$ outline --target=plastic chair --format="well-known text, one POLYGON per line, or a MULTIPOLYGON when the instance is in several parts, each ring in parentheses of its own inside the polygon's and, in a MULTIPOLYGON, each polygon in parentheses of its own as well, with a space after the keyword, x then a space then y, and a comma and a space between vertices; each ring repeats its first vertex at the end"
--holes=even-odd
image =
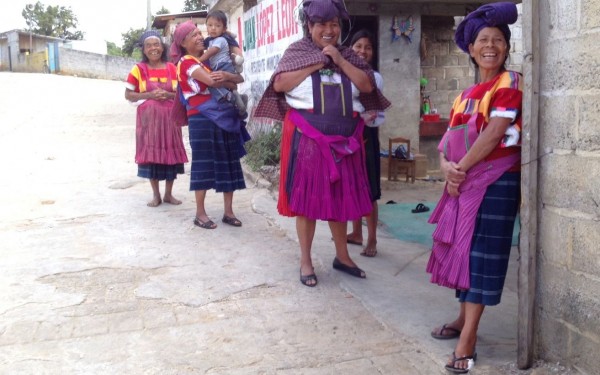
POLYGON ((411 183, 415 183, 416 166, 416 162, 414 158, 411 154, 410 140, 402 137, 397 137, 395 138, 389 138, 388 157, 388 181, 397 180, 398 173, 402 173, 406 175, 406 183, 411 179, 411 183), (396 152, 397 148, 405 145, 406 153, 396 152))

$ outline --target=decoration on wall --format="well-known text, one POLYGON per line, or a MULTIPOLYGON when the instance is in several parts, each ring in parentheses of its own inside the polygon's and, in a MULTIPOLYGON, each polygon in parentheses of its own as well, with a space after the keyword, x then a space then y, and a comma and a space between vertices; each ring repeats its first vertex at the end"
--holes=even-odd
POLYGON ((392 42, 396 41, 402 36, 406 38, 411 44, 412 42, 411 35, 415 28, 413 24, 413 20, 412 15, 407 17, 405 20, 400 20, 399 16, 393 16, 391 29, 392 31, 392 42))

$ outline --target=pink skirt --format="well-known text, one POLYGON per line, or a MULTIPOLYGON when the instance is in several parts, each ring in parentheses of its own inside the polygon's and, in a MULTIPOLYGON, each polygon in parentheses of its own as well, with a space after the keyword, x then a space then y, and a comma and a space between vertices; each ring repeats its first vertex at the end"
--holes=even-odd
POLYGON ((136 119, 136 151, 135 160, 137 164, 146 164, 150 163, 157 164, 172 165, 189 162, 187 156, 183 143, 181 127, 175 125, 171 119, 171 108, 174 101, 162 101, 148 100, 138 107, 136 119))
POLYGON ((290 161, 294 166, 292 179, 289 183, 289 208, 296 214, 310 219, 342 222, 359 219, 371 212, 372 206, 365 164, 365 152, 362 140, 362 132, 353 136, 359 137, 358 142, 363 146, 355 152, 336 161, 335 165, 340 177, 336 182, 330 182, 329 167, 322 156, 321 150, 314 140, 297 132, 293 138, 300 137, 296 149, 292 146, 290 161))

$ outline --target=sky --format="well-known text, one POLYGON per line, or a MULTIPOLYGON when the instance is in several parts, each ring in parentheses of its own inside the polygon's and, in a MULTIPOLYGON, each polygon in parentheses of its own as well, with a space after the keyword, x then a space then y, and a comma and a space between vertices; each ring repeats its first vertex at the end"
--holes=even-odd
MULTIPOLYGON (((100 1, 80 0, 39 0, 45 6, 59 6, 70 7, 78 21, 77 29, 85 33, 85 39, 94 41, 105 40, 121 46, 122 42, 121 34, 127 31, 131 28, 135 29, 145 27, 146 23, 147 7, 148 0, 104 0, 100 1)), ((4 0, 0 6, 0 32, 16 29, 28 29, 25 20, 21 14, 26 5, 31 3, 35 4, 38 0, 4 0)), ((185 0, 150 0, 152 13, 154 16, 163 6, 172 13, 179 13, 184 7, 185 0)))

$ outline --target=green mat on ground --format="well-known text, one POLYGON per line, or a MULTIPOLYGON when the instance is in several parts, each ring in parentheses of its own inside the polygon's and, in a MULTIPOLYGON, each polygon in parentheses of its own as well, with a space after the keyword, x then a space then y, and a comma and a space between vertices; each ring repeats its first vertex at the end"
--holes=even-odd
MULTIPOLYGON (((412 213, 411 210, 415 208, 418 203, 379 204, 379 221, 385 224, 387 230, 394 238, 408 242, 419 243, 430 248, 432 241, 431 235, 436 226, 427 222, 433 209, 437 202, 421 202, 431 209, 429 211, 421 213, 412 213)), ((513 246, 518 245, 518 237, 520 225, 518 216, 513 233, 513 246)))

